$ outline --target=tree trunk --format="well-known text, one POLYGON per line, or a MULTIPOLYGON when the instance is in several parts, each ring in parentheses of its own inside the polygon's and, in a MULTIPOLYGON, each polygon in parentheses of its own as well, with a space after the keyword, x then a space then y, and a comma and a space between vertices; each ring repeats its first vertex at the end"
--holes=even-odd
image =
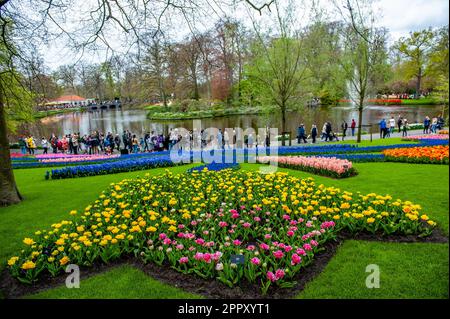
POLYGON ((199 97, 199 92, 197 80, 197 76, 194 74, 193 78, 194 90, 193 99, 195 100, 199 100, 200 96, 199 97))
POLYGON ((0 87, 0 206, 6 206, 20 202, 22 198, 18 190, 16 185, 11 163, 10 155, 9 142, 7 136, 7 127, 3 91, 0 87))
POLYGON ((283 135, 286 130, 286 117, 285 115, 286 111, 285 107, 282 107, 282 130, 281 134, 282 138, 282 146, 285 146, 285 142, 284 135, 283 135))
POLYGON ((420 66, 419 68, 417 77, 416 90, 415 98, 418 99, 420 95, 421 84, 422 76, 422 69, 420 66))
POLYGON ((358 126, 357 139, 357 143, 359 143, 361 142, 362 124, 363 106, 363 100, 361 100, 358 109, 358 126))

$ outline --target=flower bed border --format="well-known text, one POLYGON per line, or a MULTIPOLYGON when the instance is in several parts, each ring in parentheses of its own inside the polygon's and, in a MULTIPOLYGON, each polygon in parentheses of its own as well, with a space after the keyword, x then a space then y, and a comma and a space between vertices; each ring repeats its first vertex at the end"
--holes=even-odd
MULTIPOLYGON (((147 275, 159 281, 188 292, 201 295, 207 298, 217 298, 268 299, 289 298, 293 297, 305 289, 306 284, 313 280, 322 272, 329 262, 336 254, 338 248, 347 240, 359 240, 381 242, 412 243, 418 242, 423 243, 449 243, 448 239, 439 228, 435 228, 430 236, 422 238, 412 235, 394 235, 384 236, 367 233, 360 233, 356 235, 343 231, 337 234, 337 240, 328 242, 323 245, 324 250, 317 253, 311 263, 296 275, 294 279, 298 282, 293 288, 287 289, 271 286, 266 295, 262 295, 257 285, 250 285, 244 280, 243 285, 230 288, 216 279, 206 280, 192 274, 185 274, 178 272, 167 265, 159 266, 153 263, 145 264, 140 258, 128 255, 104 264, 100 262, 96 263, 89 267, 85 266, 80 266, 80 279, 86 279, 124 265, 130 265, 142 271, 147 275)), ((32 285, 25 285, 21 283, 11 275, 6 267, 0 274, 0 290, 5 298, 11 299, 19 298, 65 285, 66 274, 62 273, 55 277, 49 275, 32 285)))

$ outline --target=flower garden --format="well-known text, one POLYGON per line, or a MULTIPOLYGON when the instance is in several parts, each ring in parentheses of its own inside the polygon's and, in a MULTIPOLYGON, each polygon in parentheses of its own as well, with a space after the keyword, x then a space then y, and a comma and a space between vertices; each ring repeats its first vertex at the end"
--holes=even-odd
MULTIPOLYGON (((358 146, 343 144, 280 148, 278 157, 267 156, 267 150, 222 152, 219 157, 223 160, 231 155, 232 163, 198 163, 183 165, 173 163, 167 152, 132 156, 96 158, 77 156, 73 162, 48 170, 49 165, 64 162, 72 156, 14 157, 15 164, 38 163, 26 170, 17 168, 15 172, 20 182, 31 178, 42 187, 43 197, 54 201, 33 209, 28 222, 24 222, 11 241, 5 242, 3 278, 12 278, 0 280, 0 289, 6 291, 6 296, 17 290, 33 292, 34 287, 47 287, 52 279, 64 277, 66 265, 73 264, 81 266, 83 270, 102 269, 108 274, 110 265, 132 262, 144 268, 148 266, 185 276, 187 283, 197 279, 196 285, 217 285, 219 293, 238 289, 257 297, 289 296, 299 292, 305 296, 320 296, 322 276, 343 276, 344 271, 360 271, 338 258, 349 249, 347 243, 364 243, 366 249, 377 249, 391 269, 403 268, 403 264, 390 254, 384 241, 390 241, 401 247, 397 241, 414 241, 418 244, 406 244, 412 255, 402 255, 405 260, 411 260, 418 272, 429 274, 414 276, 413 285, 400 289, 388 286, 383 291, 394 296, 440 296, 446 294, 441 285, 449 275, 441 265, 446 260, 444 251, 448 251, 448 190, 439 182, 425 186, 416 177, 421 176, 435 180, 448 176, 448 139, 417 139, 412 142, 388 145, 358 146), (419 290, 426 285, 421 278, 433 276, 426 266, 430 261, 434 271, 440 268, 440 277, 431 288, 419 290), (325 258, 332 268, 334 260, 341 260, 335 274, 318 266, 325 258), (262 174, 257 169, 266 167, 268 162, 278 166, 278 173, 262 174), (71 186, 75 196, 61 192, 71 186), (307 287, 302 288, 306 280, 311 280, 307 287), (47 163, 41 161, 48 159, 56 161, 47 163), (399 188, 401 182, 409 187, 399 188), (57 202, 65 197, 67 202, 57 202), (417 261, 424 254, 423 262, 417 261)), ((370 297, 372 292, 356 287, 354 298, 370 297)), ((115 290, 107 282, 93 288, 94 294, 100 289, 115 290)), ((14 213, 21 209, 21 204, 1 211, 14 213)), ((177 280, 163 279, 164 284, 178 287, 177 280)), ((53 296, 63 288, 55 288, 43 293, 53 296)), ((27 181, 28 189, 23 187, 26 196, 35 186, 27 181)), ((347 279, 341 278, 346 286, 355 278, 355 273, 347 279)), ((343 287, 338 284, 335 297, 341 296, 343 287)), ((365 258, 365 252, 356 252, 355 258, 365 258)), ((198 158, 198 153, 190 152, 190 159, 198 158)), ((40 200, 25 205, 43 205, 40 200)))
POLYGON ((336 238, 337 233, 344 230, 354 234, 361 232, 389 234, 415 234, 421 236, 429 235, 436 223, 421 211, 420 205, 372 193, 365 195, 342 191, 336 188, 316 185, 313 179, 300 179, 281 173, 264 175, 257 173, 236 172, 228 169, 217 172, 208 171, 176 175, 169 173, 165 175, 118 182, 105 191, 77 217, 53 224, 50 229, 37 231, 32 238, 28 237, 23 240, 24 248, 20 254, 9 259, 8 264, 11 274, 22 282, 33 283, 44 271, 54 276, 63 271, 65 264, 72 263, 88 266, 96 262, 107 263, 126 254, 133 254, 142 258, 144 262, 151 262, 161 265, 168 265, 180 272, 218 280, 231 287, 246 279, 249 283, 259 285, 264 295, 273 284, 286 288, 293 286, 295 277, 303 267, 313 262, 314 256, 325 243, 336 238), (244 264, 233 263, 232 255, 244 255, 244 264))

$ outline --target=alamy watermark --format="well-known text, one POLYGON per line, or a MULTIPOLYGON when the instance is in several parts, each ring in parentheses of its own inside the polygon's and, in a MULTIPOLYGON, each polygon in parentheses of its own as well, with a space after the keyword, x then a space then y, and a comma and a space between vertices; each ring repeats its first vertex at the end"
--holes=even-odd
POLYGON ((378 265, 374 264, 370 264, 366 266, 366 273, 370 273, 366 278, 366 279, 365 283, 367 288, 371 289, 376 288, 380 288, 380 269, 378 265))
POLYGON ((66 267, 65 271, 66 273, 70 273, 67 277, 65 283, 67 288, 71 289, 74 288, 80 288, 80 270, 78 265, 74 264, 70 264, 66 267))
POLYGON ((274 159, 278 154, 278 129, 268 127, 255 129, 251 128, 243 129, 239 127, 220 129, 213 127, 202 129, 201 120, 193 120, 193 130, 180 127, 171 130, 169 135, 170 143, 170 158, 173 163, 202 163, 209 164, 213 163, 220 164, 245 163, 262 163, 271 165, 259 167, 262 173, 271 173, 277 171, 277 163, 274 159))

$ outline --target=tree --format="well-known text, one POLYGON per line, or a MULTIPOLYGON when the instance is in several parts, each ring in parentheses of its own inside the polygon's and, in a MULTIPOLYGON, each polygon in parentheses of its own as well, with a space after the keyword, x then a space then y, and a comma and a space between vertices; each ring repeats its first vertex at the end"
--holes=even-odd
POLYGON ((358 111, 358 124, 357 143, 361 142, 362 124, 363 113, 365 105, 365 101, 369 94, 374 92, 374 88, 371 84, 370 80, 373 73, 379 65, 383 63, 385 57, 386 29, 378 29, 374 27, 374 19, 371 1, 346 0, 344 7, 341 2, 335 2, 336 7, 348 25, 344 30, 343 38, 344 40, 344 56, 341 62, 349 80, 349 92, 351 100, 355 103, 358 111))
POLYGON ((33 96, 26 88, 23 82, 24 80, 20 73, 16 71, 16 67, 9 58, 7 51, 2 43, 0 43, 0 205, 7 205, 20 202, 22 197, 17 188, 11 165, 9 143, 7 136, 8 130, 14 131, 16 121, 30 121, 32 112, 31 108, 33 96))
POLYGON ((316 21, 307 28, 304 37, 304 46, 308 67, 311 75, 307 80, 308 89, 314 97, 320 98, 322 105, 335 105, 345 94, 345 88, 346 76, 338 62, 341 58, 340 37, 340 29, 343 28, 342 23, 338 22, 331 22, 329 23, 322 21, 319 16, 316 21))
POLYGON ((415 98, 420 97, 422 80, 426 73, 426 68, 428 67, 430 60, 430 54, 434 44, 435 34, 430 28, 423 31, 411 32, 409 38, 400 38, 394 47, 407 60, 408 70, 408 75, 416 77, 416 87, 415 98))
POLYGON ((147 79, 147 83, 151 86, 153 86, 157 89, 160 101, 162 101, 164 107, 168 107, 167 100, 167 92, 165 80, 167 76, 167 53, 168 47, 163 38, 159 34, 153 37, 150 37, 148 46, 146 54, 143 59, 143 66, 145 74, 147 79))
POLYGON ((71 94, 78 94, 76 87, 76 83, 77 71, 74 65, 63 65, 58 68, 55 74, 55 76, 61 83, 61 85, 65 91, 66 94, 70 93, 71 94))
MULTIPOLYGON (((299 100, 301 84, 306 75, 306 62, 302 50, 302 41, 299 35, 299 31, 293 30, 292 16, 293 12, 289 12, 289 4, 286 11, 282 12, 277 2, 275 2, 276 17, 279 35, 275 38, 265 39, 254 22, 254 28, 257 35, 257 38, 252 48, 253 54, 252 60, 248 65, 246 74, 249 79, 257 82, 263 90, 261 92, 267 99, 271 101, 280 109, 282 117, 282 132, 286 132, 286 112, 289 107, 295 105, 299 100)), ((284 138, 281 145, 285 145, 284 138)))

